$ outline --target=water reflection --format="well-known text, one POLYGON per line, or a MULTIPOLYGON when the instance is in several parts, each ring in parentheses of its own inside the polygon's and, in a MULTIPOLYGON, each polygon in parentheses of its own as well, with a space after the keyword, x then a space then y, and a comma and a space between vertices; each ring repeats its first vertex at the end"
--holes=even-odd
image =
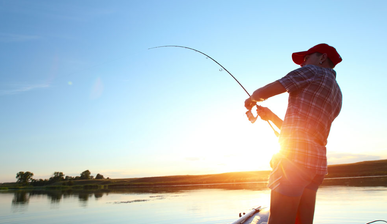
MULTIPOLYGON (((72 197, 77 198, 79 202, 83 207, 86 206, 90 198, 98 200, 111 193, 122 194, 153 194, 178 193, 182 191, 185 191, 201 189, 211 189, 234 190, 245 190, 258 191, 267 190, 266 182, 248 182, 244 183, 210 184, 180 185, 171 185, 148 187, 117 187, 113 189, 84 190, 41 190, 18 190, 12 191, 12 190, 0 192, 0 194, 14 194, 12 201, 12 205, 17 206, 27 206, 31 197, 46 196, 52 204, 57 204, 63 199, 72 197)), ((330 178, 325 180, 323 186, 335 186, 339 185, 356 186, 367 186, 370 184, 370 180, 364 181, 359 181, 353 178, 330 178)), ((139 199, 124 201, 119 201, 114 203, 126 203, 143 202, 156 199, 159 200, 163 199, 163 196, 152 196, 152 198, 146 199, 139 199)))
POLYGON ((82 192, 78 194, 79 201, 82 202, 87 202, 89 198, 90 197, 94 194, 88 193, 86 193, 82 192))
MULTIPOLYGON (((0 191, 0 219, 6 223, 27 223, 31 224, 52 223, 53 217, 58 224, 77 223, 85 223, 104 224, 108 219, 110 223, 157 223, 161 224, 174 223, 184 223, 189 224, 200 223, 204 224, 223 223, 231 223, 237 219, 240 212, 247 212, 253 207, 260 206, 269 206, 270 200, 270 190, 264 185, 250 184, 240 185, 198 186, 170 186, 147 188, 125 188, 89 191, 85 190, 47 191, 0 191)), ((323 186, 318 190, 315 218, 315 223, 323 224, 344 223, 365 223, 377 219, 386 219, 385 212, 387 205, 387 187, 357 187, 335 186, 323 186)))
POLYGON ((59 203, 62 198, 63 194, 60 192, 49 192, 47 195, 47 196, 51 201, 51 203, 59 203))
POLYGON ((14 193, 14 198, 12 200, 12 204, 15 205, 23 205, 28 204, 30 197, 30 196, 29 192, 21 191, 19 191, 14 193))
MULTIPOLYGON (((12 190, 0 192, 0 194, 14 194, 12 201, 12 206, 27 206, 31 197, 37 197, 46 196, 52 204, 58 203, 63 199, 73 197, 78 198, 78 200, 82 206, 86 206, 90 198, 94 198, 97 200, 112 193, 127 194, 153 194, 178 193, 182 191, 201 189, 212 189, 235 190, 249 190, 258 191, 267 189, 266 183, 233 183, 231 184, 220 184, 186 185, 163 186, 149 187, 125 187, 112 189, 92 190, 18 190, 12 191, 12 190)), ((155 195, 157 196, 152 196, 148 199, 140 199, 125 201, 119 201, 114 203, 128 203, 143 202, 151 200, 161 200, 165 198, 161 195, 155 195)))
POLYGON ((94 195, 95 198, 98 199, 102 197, 103 196, 103 192, 95 192, 94 195))

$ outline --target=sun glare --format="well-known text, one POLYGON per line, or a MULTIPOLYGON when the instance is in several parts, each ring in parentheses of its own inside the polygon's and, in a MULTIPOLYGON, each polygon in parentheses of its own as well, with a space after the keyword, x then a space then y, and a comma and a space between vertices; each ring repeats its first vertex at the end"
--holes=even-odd
POLYGON ((207 124, 206 128, 199 128, 191 134, 190 144, 185 146, 185 153, 184 158, 190 158, 188 162, 198 164, 197 169, 209 168, 217 173, 243 171, 270 170, 270 162, 272 155, 279 151, 279 147, 278 140, 272 132, 271 128, 263 125, 263 121, 253 125, 247 122, 243 123, 237 121, 235 122, 227 122, 226 126, 224 122, 207 124), (201 158, 200 161, 192 158, 201 158))

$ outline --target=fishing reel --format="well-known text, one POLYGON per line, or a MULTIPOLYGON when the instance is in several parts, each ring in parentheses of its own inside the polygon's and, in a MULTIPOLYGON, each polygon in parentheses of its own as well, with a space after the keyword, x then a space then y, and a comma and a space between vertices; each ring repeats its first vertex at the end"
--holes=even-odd
POLYGON ((248 118, 251 123, 255 123, 256 119, 257 121, 258 115, 256 116, 254 116, 252 112, 250 111, 252 110, 250 110, 246 112, 246 114, 248 118))
MULTIPOLYGON (((255 123, 256 119, 257 121, 258 115, 258 113, 255 117, 251 111, 251 108, 250 110, 246 112, 246 115, 251 123, 255 123)), ((258 111, 258 108, 257 109, 258 111)))

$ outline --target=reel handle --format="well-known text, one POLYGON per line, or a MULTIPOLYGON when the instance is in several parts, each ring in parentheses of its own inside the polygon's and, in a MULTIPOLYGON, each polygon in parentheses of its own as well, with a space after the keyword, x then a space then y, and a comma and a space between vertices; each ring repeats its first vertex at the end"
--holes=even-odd
POLYGON ((246 112, 246 115, 251 123, 255 123, 256 119, 257 121, 258 115, 255 117, 254 116, 251 111, 252 110, 250 110, 246 112))

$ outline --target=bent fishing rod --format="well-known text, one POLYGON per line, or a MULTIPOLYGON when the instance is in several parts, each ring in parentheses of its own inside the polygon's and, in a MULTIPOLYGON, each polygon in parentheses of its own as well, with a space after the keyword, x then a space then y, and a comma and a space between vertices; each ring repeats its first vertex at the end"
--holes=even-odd
MULTIPOLYGON (((226 71, 240 86, 246 92, 249 97, 251 97, 250 93, 246 90, 242 84, 236 79, 234 75, 233 75, 222 65, 217 61, 207 54, 193 48, 188 47, 184 46, 176 45, 165 45, 161 46, 158 46, 150 48, 147 49, 149 50, 158 48, 173 47, 182 48, 194 51, 199 53, 205 56, 210 59, 222 68, 222 70, 226 71)), ((251 108, 250 110, 246 112, 246 114, 250 122, 253 123, 257 120, 258 116, 258 114, 255 118, 251 111, 251 108)), ((268 120, 267 121, 267 122, 273 130, 276 136, 277 136, 278 138, 279 134, 274 128, 268 120)), ((257 109, 259 106, 257 103, 256 105, 257 109)))

